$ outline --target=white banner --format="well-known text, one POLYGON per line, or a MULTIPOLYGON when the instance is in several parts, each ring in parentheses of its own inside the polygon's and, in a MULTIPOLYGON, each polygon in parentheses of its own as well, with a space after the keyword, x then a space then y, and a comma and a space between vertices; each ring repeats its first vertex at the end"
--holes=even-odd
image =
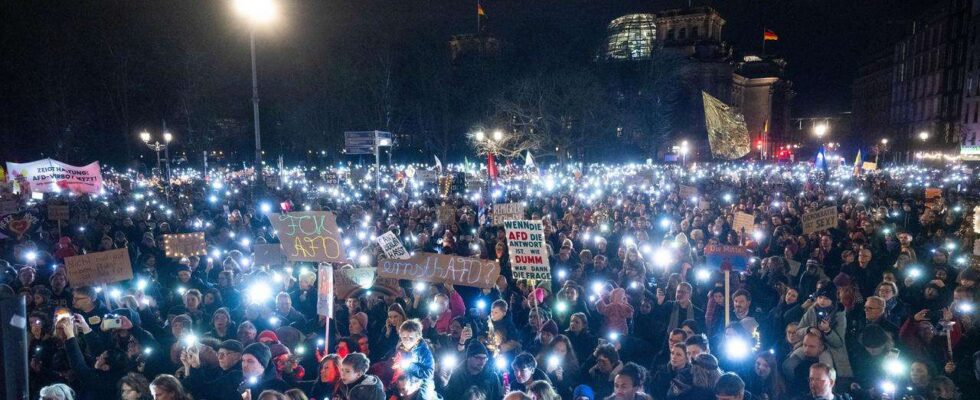
POLYGON ((393 232, 389 231, 382 235, 377 237, 377 241, 382 250, 387 257, 395 259, 407 259, 411 257, 397 236, 393 232))
POLYGON ((528 279, 539 280, 551 280, 550 264, 546 248, 542 224, 540 220, 509 220, 504 222, 513 277, 516 280, 528 279))
POLYGON ((31 192, 40 193, 55 193, 63 191, 92 194, 100 192, 102 185, 102 178, 99 163, 95 162, 84 166, 74 166, 51 159, 45 159, 28 163, 6 163, 9 172, 7 179, 16 183, 21 186, 20 190, 25 191, 24 185, 28 185, 31 192))

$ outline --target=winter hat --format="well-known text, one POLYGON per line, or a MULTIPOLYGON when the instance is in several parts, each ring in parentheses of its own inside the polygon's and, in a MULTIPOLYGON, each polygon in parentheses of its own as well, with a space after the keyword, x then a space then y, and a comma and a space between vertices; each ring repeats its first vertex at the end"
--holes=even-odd
POLYGON ((183 264, 179 264, 175 267, 175 271, 178 273, 184 271, 191 272, 191 270, 189 267, 189 266, 183 264))
POLYGON ((837 301, 837 290, 836 286, 832 283, 828 283, 823 285, 818 289, 814 293, 814 298, 822 296, 826 297, 834 303, 838 302, 837 301))
POLYGON ((263 330, 259 335, 256 340, 257 342, 261 342, 264 340, 268 340, 274 343, 279 343, 279 339, 277 335, 273 331, 269 330, 263 330))
POLYGON ((218 346, 218 350, 224 349, 232 352, 239 353, 243 353, 243 346, 238 340, 230 339, 224 341, 218 346))
POLYGON ((275 359, 284 354, 289 354, 290 352, 288 348, 282 344, 278 343, 268 345, 272 359, 275 359))
POLYGON ((351 317, 352 320, 357 320, 361 326, 363 330, 367 331, 368 325, 368 317, 366 313, 362 312, 358 312, 351 317))
POLYGON ((813 258, 806 260, 806 268, 816 268, 820 267, 820 263, 815 259, 811 259, 813 258))
POLYGON ((595 400, 595 394, 592 388, 586 385, 579 385, 574 389, 572 399, 577 400, 584 397, 590 400, 595 400))
POLYGON ((484 345, 477 340, 473 340, 467 345, 466 350, 466 357, 473 357, 479 355, 488 355, 488 350, 485 345, 484 345))
POLYGON ((540 332, 545 333, 549 333, 553 335, 557 335, 559 334, 559 330, 557 325, 554 320, 549 319, 542 327, 540 331, 540 332))
POLYGON ((851 277, 848 274, 841 272, 833 279, 833 284, 838 287, 848 287, 852 285, 853 281, 851 277))
POLYGON ((262 343, 256 342, 244 348, 243 356, 247 354, 251 355, 256 358, 261 365, 265 368, 268 367, 269 362, 272 356, 269 347, 262 343))

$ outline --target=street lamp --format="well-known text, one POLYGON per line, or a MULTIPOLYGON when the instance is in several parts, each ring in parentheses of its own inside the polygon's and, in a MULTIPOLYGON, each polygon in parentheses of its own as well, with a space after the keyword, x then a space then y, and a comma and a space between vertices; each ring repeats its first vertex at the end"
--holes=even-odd
POLYGON ((921 131, 918 135, 918 136, 921 141, 925 142, 929 139, 930 135, 927 131, 921 131))
POLYGON ((502 140, 503 138, 503 132, 500 130, 498 129, 493 132, 493 140, 498 142, 502 140))
POLYGON ((679 149, 679 153, 681 154, 682 158, 682 166, 686 166, 686 159, 687 155, 689 152, 689 145, 688 141, 685 140, 681 142, 679 149))
POLYGON ((253 113, 255 142, 255 168, 257 184, 261 186, 265 183, 262 174, 262 155, 259 110, 259 98, 258 94, 256 60, 254 32, 257 26, 270 24, 277 16, 277 8, 272 0, 235 0, 234 5, 236 12, 242 17, 247 20, 250 25, 249 33, 251 56, 253 113))
POLYGON ((882 138, 881 140, 881 144, 883 145, 887 145, 889 141, 887 138, 882 138))
POLYGON ((476 141, 481 142, 485 140, 485 135, 484 131, 480 130, 475 133, 475 137, 476 141))
POLYGON ((163 143, 157 140, 151 143, 152 135, 147 131, 142 131, 139 135, 140 139, 152 150, 155 151, 157 158, 157 170, 162 172, 161 167, 161 161, 160 152, 164 151, 168 166, 167 175, 168 182, 170 177, 170 167, 168 146, 173 139, 172 133, 166 131, 163 135, 163 143))
POLYGON ((829 130, 829 126, 825 123, 814 126, 813 131, 813 132, 816 137, 817 137, 822 139, 828 131, 829 130))

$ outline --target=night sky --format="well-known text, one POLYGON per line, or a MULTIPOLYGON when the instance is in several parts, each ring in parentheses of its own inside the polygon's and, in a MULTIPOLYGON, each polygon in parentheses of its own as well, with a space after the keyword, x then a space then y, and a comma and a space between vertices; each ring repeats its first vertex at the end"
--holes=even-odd
MULTIPOLYGON (((0 29, 0 138, 6 143, 0 157, 18 160, 59 153, 50 138, 77 135, 75 140, 58 140, 60 146, 110 149, 118 156, 139 150, 135 133, 144 128, 158 131, 163 118, 177 128, 188 111, 251 122, 250 77, 247 29, 226 1, 99 1, 81 2, 13 0, 0 3, 5 22, 0 29)), ((475 0, 325 0, 281 3, 281 19, 271 28, 258 31, 259 83, 263 106, 263 127, 289 120, 291 110, 311 106, 309 99, 331 95, 327 92, 365 65, 377 61, 378 48, 389 48, 397 65, 403 48, 444 48, 450 35, 475 31, 475 0)), ((866 53, 881 48, 907 30, 920 1, 855 0, 718 0, 692 2, 696 5, 712 5, 727 20, 722 37, 734 47, 737 56, 758 51, 764 26, 778 33, 780 41, 767 43, 767 52, 785 57, 796 94, 792 116, 820 115, 850 110, 852 81, 866 53)), ((688 1, 528 0, 484 0, 487 30, 511 45, 514 64, 546 54, 555 63, 588 63, 608 21, 622 14, 687 6, 688 1)), ((288 135, 273 132, 271 140, 285 141, 288 135)), ((331 107, 339 102, 317 102, 315 107, 331 107)), ((78 151, 68 158, 83 157, 78 151)))

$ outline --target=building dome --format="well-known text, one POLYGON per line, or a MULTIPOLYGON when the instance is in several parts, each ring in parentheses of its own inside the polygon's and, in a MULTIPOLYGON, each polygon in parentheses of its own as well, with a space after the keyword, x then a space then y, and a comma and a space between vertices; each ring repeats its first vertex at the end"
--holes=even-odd
POLYGON ((652 14, 629 14, 617 18, 610 23, 607 29, 607 35, 604 55, 607 60, 645 60, 650 58, 656 39, 656 16, 652 14))

